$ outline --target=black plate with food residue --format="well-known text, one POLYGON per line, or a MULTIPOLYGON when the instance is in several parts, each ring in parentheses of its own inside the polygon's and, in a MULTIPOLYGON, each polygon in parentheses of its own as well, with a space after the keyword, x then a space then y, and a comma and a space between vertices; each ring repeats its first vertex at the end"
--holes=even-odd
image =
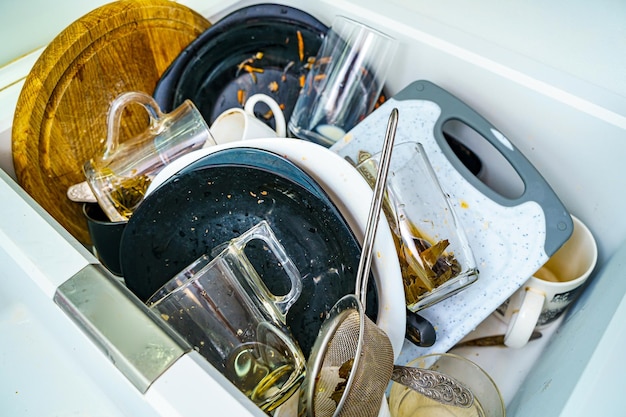
MULTIPOLYGON (((287 323, 304 352, 308 355, 328 311, 343 295, 354 293, 357 268, 361 250, 358 241, 342 215, 321 187, 307 174, 288 160, 272 152, 249 148, 234 148, 215 152, 202 158, 178 172, 147 196, 128 222, 121 242, 121 263, 126 285, 144 302, 167 281, 203 254, 211 255, 211 250, 239 235, 264 219, 268 221, 273 231, 302 276, 303 290, 300 297, 287 314, 287 323)), ((257 257, 258 252, 252 251, 245 252, 270 290, 277 294, 287 293, 276 281, 285 281, 266 259, 257 257)), ((374 279, 369 279, 367 314, 375 321, 378 309, 377 293, 374 279)))
MULTIPOLYGON (((242 106, 248 96, 258 93, 264 93, 275 99, 284 109, 285 120, 289 119, 305 77, 327 31, 327 27, 312 16, 300 10, 288 6, 273 4, 261 4, 240 9, 221 19, 202 34, 179 55, 159 81, 153 95, 163 110, 168 112, 190 98, 210 125, 219 114, 228 109, 242 106)), ((269 109, 263 102, 255 108, 256 116, 265 119, 270 127, 275 128, 269 109)))

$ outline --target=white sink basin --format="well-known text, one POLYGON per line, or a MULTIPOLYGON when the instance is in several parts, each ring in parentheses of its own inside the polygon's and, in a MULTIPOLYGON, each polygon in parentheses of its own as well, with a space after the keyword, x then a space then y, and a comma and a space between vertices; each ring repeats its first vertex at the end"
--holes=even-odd
MULTIPOLYGON (((620 390, 626 382, 626 365, 621 356, 626 339, 623 267, 625 249, 619 249, 626 236, 623 208, 626 203, 626 169, 622 160, 626 152, 626 120, 623 77, 614 80, 601 68, 612 63, 626 47, 625 37, 601 38, 609 30, 592 30, 626 21, 626 9, 608 1, 605 8, 589 2, 571 2, 569 11, 552 10, 536 0, 522 6, 533 12, 533 25, 541 27, 527 34, 528 21, 500 1, 482 0, 468 14, 462 1, 448 0, 431 9, 426 1, 322 1, 314 2, 284 1, 308 11, 326 23, 339 12, 393 31, 401 40, 403 48, 388 87, 393 94, 415 79, 428 79, 454 93, 502 129, 551 184, 570 211, 589 225, 598 239, 600 254, 596 279, 562 323, 519 351, 502 348, 464 348, 458 351, 479 363, 491 374, 503 393, 509 417, 615 415, 621 414, 620 390), (586 21, 585 45, 571 45, 568 23, 586 21), (563 54, 565 50, 583 51, 578 57, 586 67, 572 67, 563 54), (558 54, 533 50, 532 45, 542 46, 567 42, 558 54), (602 89, 585 77, 602 73, 602 89), (546 31, 560 34, 549 42, 541 35, 546 31), (562 19, 570 11, 573 19, 562 19), (534 17, 541 8, 540 19, 534 17)), ((219 377, 195 365, 195 359, 186 356, 142 396, 78 326, 74 324, 52 300, 55 288, 94 259, 66 239, 69 235, 53 227, 5 183, 2 174, 0 220, 0 335, 0 403, 4 414, 14 416, 66 415, 123 416, 173 415, 183 417, 206 415, 206 407, 184 401, 189 394, 211 403, 211 412, 240 416, 256 415, 240 398, 220 385, 219 377), (188 385, 190 378, 200 383, 188 385)), ((36 52, 0 69, 0 167, 13 177, 11 158, 11 119, 22 81, 37 56, 36 52)), ((239 7, 259 2, 244 0, 182 0, 212 21, 239 7)), ((501 323, 490 317, 466 338, 502 332, 501 323)), ((23 26, 34 27, 25 15, 23 26)))

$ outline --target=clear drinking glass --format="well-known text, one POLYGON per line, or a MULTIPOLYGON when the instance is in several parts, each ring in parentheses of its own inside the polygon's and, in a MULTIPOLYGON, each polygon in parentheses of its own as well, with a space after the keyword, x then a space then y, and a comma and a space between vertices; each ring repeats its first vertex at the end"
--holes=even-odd
POLYGON ((329 147, 372 111, 380 95, 397 46, 395 39, 367 25, 339 15, 333 22, 323 42, 301 90, 288 125, 291 132, 294 136, 329 147))
MULTIPOLYGON (((472 252, 463 229, 459 223, 448 197, 441 188, 436 176, 421 144, 414 142, 404 142, 394 146, 387 183, 387 191, 383 205, 383 210, 391 227, 399 256, 407 305, 411 311, 417 311, 432 305, 458 292, 478 279, 478 272, 472 252)), ((370 155, 362 152, 357 163, 357 169, 372 186, 378 169, 380 154, 370 155)))

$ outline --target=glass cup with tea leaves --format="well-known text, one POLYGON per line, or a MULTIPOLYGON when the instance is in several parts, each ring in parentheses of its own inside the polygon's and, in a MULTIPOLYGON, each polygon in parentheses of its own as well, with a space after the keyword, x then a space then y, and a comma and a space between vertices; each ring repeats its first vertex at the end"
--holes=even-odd
MULTIPOLYGON (((383 204, 383 210, 390 225, 400 260, 407 305, 411 311, 417 311, 432 305, 458 292, 477 280, 478 272, 472 252, 463 229, 460 225, 446 194, 442 189, 421 144, 416 142, 404 142, 395 145, 387 183, 387 190, 383 204)), ((361 152, 356 162, 358 170, 371 185, 376 175, 380 155, 361 152)))
POLYGON ((209 128, 201 114, 192 102, 187 100, 169 114, 162 113, 157 103, 150 95, 140 92, 126 92, 117 97, 111 105, 107 119, 107 136, 105 146, 101 153, 95 156, 85 163, 83 168, 88 184, 102 209, 110 220, 114 222, 127 221, 142 200, 152 178, 168 163, 186 153, 215 143, 210 133, 209 128), (139 104, 149 115, 149 125, 145 130, 124 141, 120 141, 120 136, 128 130, 122 117, 130 104, 139 104))

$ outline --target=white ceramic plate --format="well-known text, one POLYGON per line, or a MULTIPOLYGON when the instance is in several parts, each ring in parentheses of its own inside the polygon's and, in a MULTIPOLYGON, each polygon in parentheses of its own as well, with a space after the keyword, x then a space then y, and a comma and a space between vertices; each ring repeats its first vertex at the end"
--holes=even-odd
MULTIPOLYGON (((373 194, 371 188, 351 164, 335 153, 324 147, 313 143, 297 139, 272 138, 241 141, 206 148, 185 155, 172 162, 156 175, 146 193, 148 195, 180 170, 204 156, 223 149, 238 147, 248 147, 261 149, 273 152, 286 158, 311 175, 326 192, 345 218, 358 240, 362 242, 371 200, 373 194)), ((374 246, 374 258, 372 264, 372 269, 379 292, 378 296, 379 306, 377 324, 389 335, 397 359, 404 343, 406 312, 400 267, 392 236, 386 218, 381 216, 374 246)))

